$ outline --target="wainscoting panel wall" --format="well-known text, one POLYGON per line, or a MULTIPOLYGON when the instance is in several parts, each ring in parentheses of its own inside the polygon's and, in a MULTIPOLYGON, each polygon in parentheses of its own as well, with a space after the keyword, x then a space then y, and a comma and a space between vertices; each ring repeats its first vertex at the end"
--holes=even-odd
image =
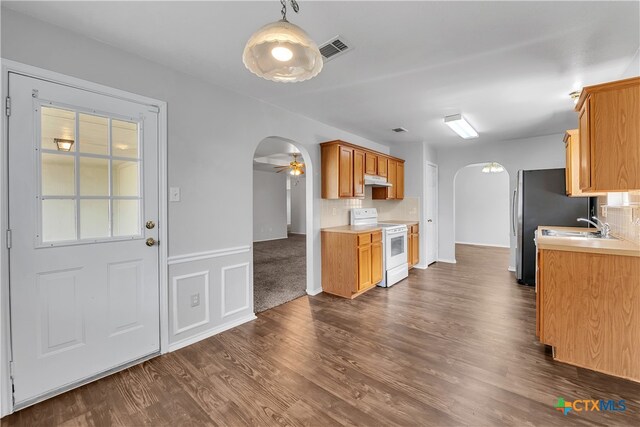
POLYGON ((221 250, 169 257, 169 305, 170 351, 186 346, 240 324, 255 319, 253 311, 253 290, 251 248, 248 246, 221 250))

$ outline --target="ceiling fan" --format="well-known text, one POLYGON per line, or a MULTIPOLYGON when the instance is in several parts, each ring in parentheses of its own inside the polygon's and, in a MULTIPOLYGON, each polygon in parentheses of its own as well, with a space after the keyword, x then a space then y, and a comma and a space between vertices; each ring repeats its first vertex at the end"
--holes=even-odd
POLYGON ((292 153, 293 159, 288 165, 284 166, 277 166, 273 169, 278 169, 277 172, 278 173, 288 170, 290 175, 298 176, 304 174, 304 163, 297 161, 299 153, 292 153))

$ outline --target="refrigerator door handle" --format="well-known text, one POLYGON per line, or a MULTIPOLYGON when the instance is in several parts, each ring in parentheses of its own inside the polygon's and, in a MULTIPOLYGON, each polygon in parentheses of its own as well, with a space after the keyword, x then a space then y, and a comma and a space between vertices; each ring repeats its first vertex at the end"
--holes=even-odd
POLYGON ((515 202, 516 204, 516 198, 517 190, 514 190, 513 193, 511 208, 511 216, 512 230, 513 236, 516 236, 516 220, 515 216, 516 208, 515 202))

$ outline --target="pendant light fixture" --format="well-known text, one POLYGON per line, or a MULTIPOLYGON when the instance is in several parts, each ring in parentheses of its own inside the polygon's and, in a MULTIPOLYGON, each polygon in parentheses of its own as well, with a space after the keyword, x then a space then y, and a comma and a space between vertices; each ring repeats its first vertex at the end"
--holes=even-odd
MULTIPOLYGON (((299 27, 289 22, 286 18, 287 7, 286 0, 280 0, 282 7, 281 11, 282 19, 264 26, 252 35, 245 46, 243 54, 243 62, 247 69, 258 76, 276 82, 298 82, 310 79, 319 74, 323 66, 322 57, 316 43, 299 27)), ((299 7, 296 0, 289 0, 293 11, 298 13, 299 7)))
POLYGON ((483 167, 482 172, 485 173, 500 173, 504 171, 504 167, 500 164, 496 162, 492 162, 483 167))

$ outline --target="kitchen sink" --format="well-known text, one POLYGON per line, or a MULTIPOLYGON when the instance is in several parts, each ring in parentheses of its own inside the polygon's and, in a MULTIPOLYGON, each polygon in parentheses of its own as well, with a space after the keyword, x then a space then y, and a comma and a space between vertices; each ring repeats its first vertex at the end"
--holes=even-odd
POLYGON ((564 231, 544 229, 543 228, 542 233, 543 236, 558 237, 577 237, 586 238, 609 239, 616 239, 610 236, 604 238, 599 231, 564 231))

